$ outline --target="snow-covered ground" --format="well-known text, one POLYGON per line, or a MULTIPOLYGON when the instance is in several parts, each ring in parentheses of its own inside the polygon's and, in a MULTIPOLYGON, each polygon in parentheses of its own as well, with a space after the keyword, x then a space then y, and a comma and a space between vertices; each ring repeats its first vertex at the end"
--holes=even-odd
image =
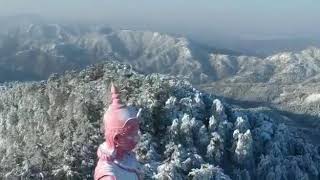
POLYGON ((320 102, 320 94, 312 94, 308 95, 305 99, 305 102, 308 103, 320 102))

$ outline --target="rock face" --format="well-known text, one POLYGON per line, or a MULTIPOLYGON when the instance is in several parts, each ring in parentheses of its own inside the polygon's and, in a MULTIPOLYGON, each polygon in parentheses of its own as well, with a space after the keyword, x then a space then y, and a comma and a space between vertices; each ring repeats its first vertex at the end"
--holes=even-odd
POLYGON ((122 99, 129 104, 143 108, 141 123, 141 140, 136 149, 137 156, 140 162, 144 164, 145 179, 236 179, 240 180, 255 179, 270 180, 275 179, 303 179, 318 180, 320 176, 320 148, 309 144, 292 129, 270 117, 257 109, 253 110, 248 110, 222 102, 213 95, 204 93, 194 88, 186 81, 179 80, 173 77, 158 74, 142 75, 132 70, 128 65, 113 63, 105 63, 90 67, 80 72, 68 72, 62 76, 52 75, 47 81, 31 83, 19 83, 0 89, 0 177, 15 178, 21 177, 29 179, 91 179, 96 161, 96 150, 99 144, 103 141, 101 131, 102 115, 109 102, 108 96, 110 82, 114 81, 121 89, 122 99))

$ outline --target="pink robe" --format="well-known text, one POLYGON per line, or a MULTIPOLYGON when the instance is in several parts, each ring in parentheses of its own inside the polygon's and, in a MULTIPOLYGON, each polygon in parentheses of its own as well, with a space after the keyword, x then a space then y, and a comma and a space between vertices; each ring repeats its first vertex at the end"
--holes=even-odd
POLYGON ((108 151, 105 143, 104 143, 99 146, 97 155, 98 153, 99 160, 95 169, 94 180, 98 180, 103 177, 107 176, 111 176, 115 178, 117 180, 140 180, 141 178, 140 164, 135 157, 135 153, 131 152, 128 153, 124 155, 124 157, 120 160, 110 160, 110 158, 108 158, 110 153, 108 151))

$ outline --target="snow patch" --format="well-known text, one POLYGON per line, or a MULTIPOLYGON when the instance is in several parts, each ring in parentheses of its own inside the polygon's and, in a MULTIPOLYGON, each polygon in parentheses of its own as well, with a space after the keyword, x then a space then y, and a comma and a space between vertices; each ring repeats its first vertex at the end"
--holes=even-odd
POLYGON ((318 102, 319 101, 320 103, 320 94, 312 94, 308 96, 307 96, 304 101, 306 102, 304 103, 309 103, 318 102))

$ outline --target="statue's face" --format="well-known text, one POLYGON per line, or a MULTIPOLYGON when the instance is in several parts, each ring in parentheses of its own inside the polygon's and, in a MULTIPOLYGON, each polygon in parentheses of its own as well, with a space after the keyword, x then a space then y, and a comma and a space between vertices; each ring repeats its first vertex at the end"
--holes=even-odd
POLYGON ((117 135, 116 136, 114 140, 115 143, 117 148, 121 148, 122 150, 129 151, 133 150, 139 141, 139 135, 138 130, 139 132, 139 126, 137 121, 134 121, 130 122, 130 121, 126 124, 125 129, 126 129, 125 132, 117 135))

